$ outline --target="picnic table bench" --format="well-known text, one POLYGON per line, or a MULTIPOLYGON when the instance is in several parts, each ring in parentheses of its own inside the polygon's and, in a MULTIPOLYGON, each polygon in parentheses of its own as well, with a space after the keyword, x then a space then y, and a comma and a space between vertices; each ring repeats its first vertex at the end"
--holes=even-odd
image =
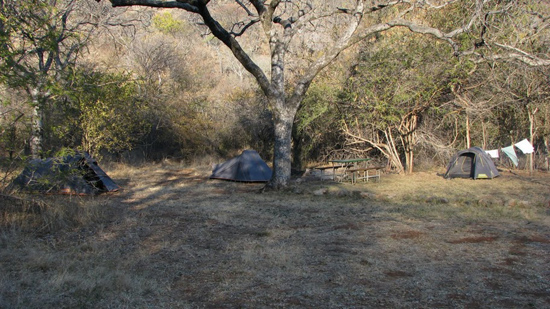
POLYGON ((370 167, 354 167, 346 170, 346 173, 352 174, 348 177, 351 179, 352 184, 354 184, 359 180, 367 181, 368 183, 369 179, 371 179, 380 181, 381 174, 381 170, 385 167, 379 166, 374 166, 370 167))
POLYGON ((337 178, 338 177, 343 175, 343 172, 342 174, 338 174, 337 175, 336 170, 341 169, 347 169, 351 167, 352 167, 352 165, 346 164, 336 164, 338 165, 331 164, 333 165, 320 166, 314 167, 314 169, 319 170, 321 175, 320 176, 321 180, 324 180, 325 171, 328 170, 332 170, 332 180, 336 180, 337 178))

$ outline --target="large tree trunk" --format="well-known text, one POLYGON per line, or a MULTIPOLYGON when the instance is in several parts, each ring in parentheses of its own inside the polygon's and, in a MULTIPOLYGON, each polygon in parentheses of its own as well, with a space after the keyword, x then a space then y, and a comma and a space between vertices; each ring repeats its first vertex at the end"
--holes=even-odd
POLYGON ((33 111, 32 120, 31 135, 29 145, 30 143, 30 149, 32 158, 37 159, 35 158, 40 158, 42 152, 43 136, 42 131, 43 133, 43 121, 42 112, 39 106, 36 106, 33 111))
POLYGON ((291 159, 292 147, 291 143, 292 139, 292 130, 294 119, 296 112, 291 110, 286 110, 278 113, 274 120, 275 140, 274 147, 273 170, 273 176, 268 186, 274 189, 278 189, 286 187, 290 181, 291 173, 291 159))

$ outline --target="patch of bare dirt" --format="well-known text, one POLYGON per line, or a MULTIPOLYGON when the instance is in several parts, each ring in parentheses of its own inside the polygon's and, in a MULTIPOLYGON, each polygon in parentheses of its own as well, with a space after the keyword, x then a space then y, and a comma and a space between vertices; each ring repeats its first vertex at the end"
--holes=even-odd
POLYGON ((447 241, 452 244, 474 243, 478 243, 491 242, 495 241, 499 238, 496 236, 476 236, 472 237, 466 237, 458 239, 452 240, 447 241))
POLYGON ((415 239, 420 237, 425 233, 418 231, 405 231, 401 232, 392 234, 392 236, 391 237, 395 239, 415 239))

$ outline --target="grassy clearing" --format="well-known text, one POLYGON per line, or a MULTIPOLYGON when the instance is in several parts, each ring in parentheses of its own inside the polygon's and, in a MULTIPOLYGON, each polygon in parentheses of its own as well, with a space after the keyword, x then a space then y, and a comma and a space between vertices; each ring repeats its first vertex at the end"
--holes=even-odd
POLYGON ((297 182, 289 191, 258 193, 261 186, 208 180, 209 168, 190 168, 178 165, 155 165, 139 168, 118 165, 109 167, 107 173, 125 188, 121 193, 94 197, 40 196, 22 196, 18 199, 2 199, 0 229, 0 308, 119 307, 143 308, 148 307, 226 307, 398 307, 402 308, 481 307, 550 307, 550 219, 550 178, 547 174, 521 175, 504 172, 502 177, 492 180, 445 180, 434 172, 418 173, 412 176, 384 175, 381 182, 352 185, 313 181, 297 182))

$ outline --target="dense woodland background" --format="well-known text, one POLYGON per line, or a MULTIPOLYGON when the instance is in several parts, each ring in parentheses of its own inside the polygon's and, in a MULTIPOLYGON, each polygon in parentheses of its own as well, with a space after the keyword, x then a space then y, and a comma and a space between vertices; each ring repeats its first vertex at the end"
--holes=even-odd
MULTIPOLYGON (((50 156, 66 149, 82 149, 99 158, 132 162, 144 162, 169 158, 198 163, 211 163, 249 148, 256 149, 266 161, 271 160, 273 143, 272 113, 254 79, 196 17, 182 10, 139 8, 112 8, 108 1, 0 1, 2 16, 0 23, 2 62, 0 85, 0 157, 19 160, 31 154, 33 138, 40 135, 42 156, 50 156)), ((313 83, 295 121, 293 135, 293 165, 296 170, 329 159, 362 156, 377 157, 398 172, 412 171, 413 166, 427 168, 445 165, 455 150, 477 145, 488 150, 508 146, 527 137, 535 146, 534 169, 548 169, 550 139, 550 67, 545 64, 508 59, 455 57, 446 43, 396 28, 376 35, 342 53, 313 83)), ((550 59, 550 5, 545 1, 510 2, 505 13, 487 17, 493 35, 540 59, 550 59)), ((239 22, 244 10, 234 1, 214 1, 209 6, 226 28, 239 22)), ((262 37, 253 27, 239 39, 260 66, 269 67, 269 50, 257 43, 262 37)), ((426 18, 439 27, 458 22, 464 7, 457 3, 428 16, 414 16, 419 20, 426 18)), ((290 61, 306 61, 317 52, 313 31, 311 42, 302 42, 304 53, 290 61)), ((463 35, 465 44, 475 44, 483 28, 463 35)), ((519 152, 521 168, 529 168, 530 160, 519 152)), ((510 168, 512 162, 502 157, 499 163, 510 168)))

